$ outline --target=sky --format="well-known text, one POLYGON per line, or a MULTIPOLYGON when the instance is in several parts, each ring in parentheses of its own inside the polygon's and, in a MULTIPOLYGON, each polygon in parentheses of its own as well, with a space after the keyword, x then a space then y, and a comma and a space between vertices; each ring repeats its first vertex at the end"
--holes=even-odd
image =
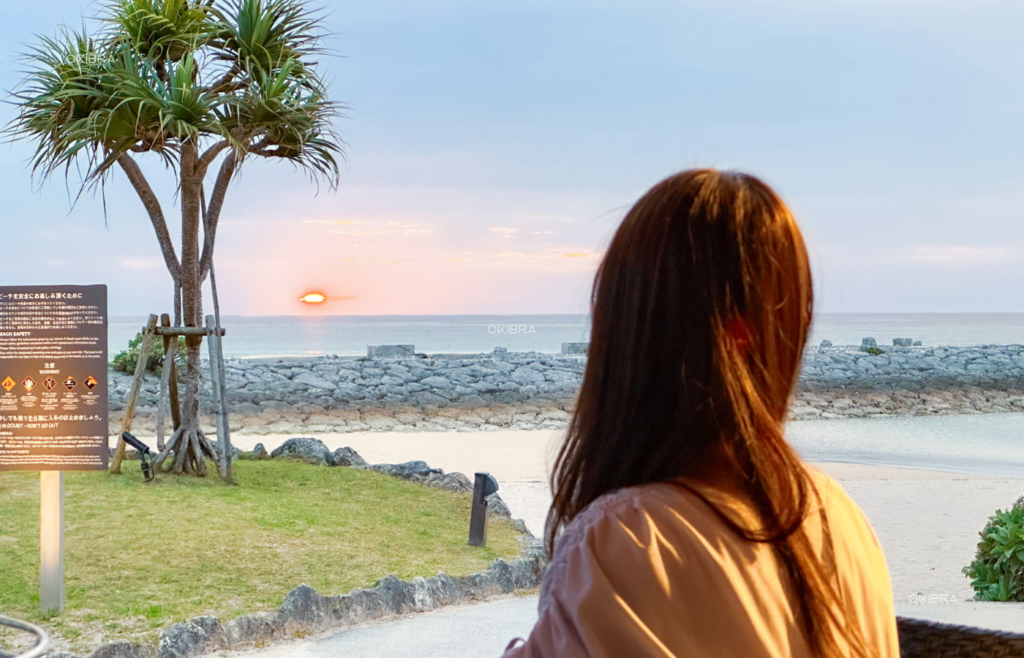
MULTIPOLYGON (((216 268, 222 313, 235 315, 350 314, 492 314, 585 313, 595 267, 624 213, 653 183, 677 171, 698 165, 740 169, 763 177, 788 201, 802 226, 810 248, 820 312, 1024 312, 1024 39, 1024 3, 977 0, 737 0, 691 1, 377 0, 324 3, 331 55, 320 60, 334 97, 349 107, 336 125, 346 142, 347 159, 337 192, 320 189, 284 162, 247 161, 228 195, 218 235, 216 268), (317 308, 300 303, 297 298, 315 289, 329 298, 317 308)), ((29 144, 0 144, 1 279, 5 284, 106 283, 113 316, 169 312, 172 289, 150 223, 123 174, 113 177, 103 197, 87 195, 72 204, 77 188, 60 178, 40 182, 28 170, 29 144)), ((26 66, 20 57, 37 39, 96 14, 100 6, 81 0, 38 0, 5 4, 0 30, 0 89, 15 90, 26 66)), ((159 194, 176 236, 173 180, 158 162, 143 157, 140 162, 159 194)), ((10 122, 15 110, 4 103, 0 122, 10 122)))

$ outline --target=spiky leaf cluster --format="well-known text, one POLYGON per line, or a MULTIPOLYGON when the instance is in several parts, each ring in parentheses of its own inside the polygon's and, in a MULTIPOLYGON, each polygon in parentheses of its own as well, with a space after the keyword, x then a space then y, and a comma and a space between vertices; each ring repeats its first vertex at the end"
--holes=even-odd
POLYGON ((248 155, 283 158, 332 185, 337 183, 342 146, 333 124, 342 107, 330 99, 314 58, 321 53, 322 19, 301 0, 115 0, 104 7, 103 18, 95 33, 65 29, 54 38, 43 38, 28 57, 30 69, 14 96, 19 112, 7 129, 8 137, 34 142, 33 172, 46 178, 55 171, 80 167, 85 186, 102 181, 118 157, 127 152, 152 152, 160 155, 170 167, 178 167, 182 144, 189 142, 198 147, 224 139, 235 151, 238 164, 248 155))

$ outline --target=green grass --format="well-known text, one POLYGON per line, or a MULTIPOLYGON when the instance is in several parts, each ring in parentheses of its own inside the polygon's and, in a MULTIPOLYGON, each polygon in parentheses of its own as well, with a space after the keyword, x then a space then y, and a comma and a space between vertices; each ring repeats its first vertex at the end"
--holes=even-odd
POLYGON ((372 472, 343 468, 318 467, 288 461, 239 461, 235 471, 238 487, 223 486, 215 477, 161 476, 155 483, 145 484, 131 461, 121 477, 98 472, 65 473, 65 562, 67 602, 63 615, 44 619, 38 609, 39 547, 39 479, 37 473, 0 473, 0 613, 46 624, 73 651, 85 651, 114 638, 154 643, 161 627, 205 613, 225 619, 253 611, 275 609, 290 589, 306 581, 323 594, 341 594, 355 587, 368 587, 392 572, 404 579, 432 575, 441 569, 454 577, 484 570, 495 557, 513 558, 519 551, 518 534, 505 519, 492 519, 486 549, 467 546, 470 497, 435 490, 372 472))

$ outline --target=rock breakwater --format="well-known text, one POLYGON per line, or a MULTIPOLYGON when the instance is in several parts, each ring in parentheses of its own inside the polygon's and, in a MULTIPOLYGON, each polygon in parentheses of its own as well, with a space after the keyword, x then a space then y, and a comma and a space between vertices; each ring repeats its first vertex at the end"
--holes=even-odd
MULTIPOLYGON (((231 359, 226 364, 229 409, 235 431, 253 434, 308 432, 493 430, 504 429, 564 429, 585 366, 586 357, 498 351, 488 354, 399 358, 231 359)), ((906 414, 919 415, 1024 411, 1024 345, 992 345, 968 347, 884 347, 865 352, 859 347, 813 347, 806 351, 798 394, 791 413, 794 419, 906 414)), ((152 427, 158 389, 157 378, 149 377, 141 390, 136 425, 142 432, 152 427)), ((111 371, 109 387, 113 429, 117 428, 130 385, 130 375, 111 371)))

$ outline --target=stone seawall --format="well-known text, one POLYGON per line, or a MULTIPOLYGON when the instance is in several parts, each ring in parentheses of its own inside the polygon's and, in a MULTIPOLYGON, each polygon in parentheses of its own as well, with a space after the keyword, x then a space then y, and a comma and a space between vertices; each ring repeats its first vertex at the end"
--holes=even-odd
MULTIPOLYGON (((333 432, 377 430, 438 431, 457 429, 562 429, 583 373, 585 357, 530 353, 509 353, 500 349, 485 355, 437 355, 425 358, 380 359, 324 357, 315 359, 227 360, 225 369, 232 426, 243 432, 263 434, 298 431, 333 432)), ((109 384, 112 427, 116 432, 131 383, 130 375, 111 371, 109 384)), ((159 385, 157 377, 149 376, 140 392, 137 426, 144 431, 152 427, 159 385)), ((209 390, 206 386, 203 409, 209 409, 209 390)))
MULTIPOLYGON (((490 354, 383 359, 324 357, 313 359, 230 359, 226 364, 229 408, 235 429, 244 433, 335 432, 378 430, 419 431, 563 428, 585 366, 585 357, 532 353, 509 353, 500 349, 490 354)), ((1024 411, 1024 345, 966 347, 885 347, 875 355, 854 347, 813 348, 806 351, 799 392, 791 413, 794 419, 906 414, 919 415, 1024 411)), ((144 431, 152 427, 159 381, 148 376, 141 392, 136 427, 144 431)), ((113 428, 117 428, 131 382, 130 375, 111 371, 109 386, 113 428)), ((203 407, 209 409, 208 394, 203 407)))

